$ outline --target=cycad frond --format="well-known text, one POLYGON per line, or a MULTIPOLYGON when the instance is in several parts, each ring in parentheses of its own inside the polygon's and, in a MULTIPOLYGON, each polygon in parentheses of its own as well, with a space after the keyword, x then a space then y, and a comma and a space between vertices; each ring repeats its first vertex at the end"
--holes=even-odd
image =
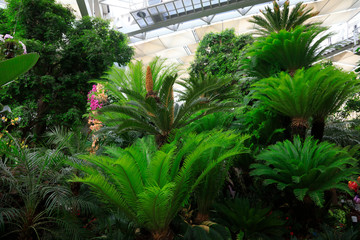
POLYGON ((256 76, 263 78, 269 77, 281 71, 285 71, 293 75, 296 70, 303 68, 307 68, 320 59, 323 53, 328 48, 322 48, 320 44, 330 36, 329 34, 320 35, 324 29, 316 27, 314 27, 307 29, 303 26, 299 26, 294 29, 288 31, 284 30, 279 31, 279 33, 272 33, 266 37, 260 38, 252 45, 247 54, 248 58, 244 60, 244 69, 249 69, 250 72, 256 76))
POLYGON ((329 190, 335 187, 342 190, 347 190, 344 180, 348 179, 353 175, 359 172, 356 166, 356 160, 350 157, 348 153, 332 144, 325 142, 320 143, 308 137, 303 144, 299 137, 295 137, 293 143, 287 140, 271 146, 266 150, 259 154, 256 158, 263 163, 250 165, 254 169, 250 174, 254 176, 261 176, 265 178, 264 184, 276 184, 280 190, 287 188, 292 190, 296 198, 302 201, 307 196, 311 198, 317 205, 322 206, 324 202, 323 194, 325 190, 329 190))
MULTIPOLYGON (((289 15, 290 9, 289 0, 285 1, 281 10, 278 2, 274 0, 273 3, 273 10, 269 7, 265 7, 265 11, 261 11, 263 16, 256 15, 251 18, 250 22, 258 25, 255 27, 260 35, 268 35, 273 32, 279 32, 280 30, 284 30, 289 31, 300 25, 303 25, 305 21, 318 14, 318 12, 312 12, 313 8, 306 9, 306 5, 300 2, 296 4, 289 15)), ((315 24, 307 24, 304 26, 309 27, 315 24)))
MULTIPOLYGON (((146 66, 140 61, 135 61, 129 63, 125 68, 121 68, 114 65, 110 68, 102 78, 100 82, 104 84, 106 89, 109 90, 110 94, 120 100, 124 100, 128 99, 132 100, 132 96, 127 96, 118 90, 124 88, 129 89, 136 92, 142 96, 146 95, 145 81, 146 73, 146 66)), ((167 64, 166 59, 162 59, 156 56, 149 64, 151 70, 153 81, 153 91, 155 92, 159 91, 164 82, 166 77, 175 75, 179 70, 179 65, 175 64, 167 64)))
MULTIPOLYGON (((135 143, 132 147, 125 149, 108 148, 108 154, 116 158, 112 158, 91 155, 84 158, 93 165, 78 165, 75 166, 87 174, 82 178, 76 177, 71 181, 83 182, 93 187, 98 197, 104 200, 125 212, 127 216, 156 235, 166 233, 169 225, 195 188, 208 173, 218 165, 235 155, 244 151, 243 138, 237 134, 218 131, 208 134, 191 134, 183 139, 184 145, 176 150, 176 142, 171 143, 150 155, 146 154, 143 143, 135 143), (221 155, 217 155, 208 163, 207 157, 215 148, 222 149, 225 140, 241 139, 227 148, 227 152, 221 155)), ((150 151, 155 148, 149 147, 150 151)), ((154 142, 150 143, 154 146, 154 142)))
MULTIPOLYGON (((134 100, 120 104, 115 104, 103 107, 100 111, 104 117, 100 119, 106 124, 112 125, 116 122, 116 127, 118 132, 133 130, 150 134, 155 135, 158 146, 161 146, 166 143, 173 130, 181 128, 202 117, 215 112, 227 111, 235 106, 232 102, 224 102, 220 100, 231 99, 231 94, 226 94, 219 90, 224 86, 220 84, 222 80, 216 81, 199 81, 181 82, 181 86, 185 87, 185 91, 181 91, 180 99, 184 102, 180 106, 174 102, 173 94, 173 90, 177 75, 173 76, 168 76, 163 80, 163 84, 158 91, 157 96, 144 96, 130 89, 121 89, 120 91, 131 99, 134 100), (194 117, 190 117, 201 111, 203 112, 194 117), (115 113, 117 116, 106 114, 111 114, 115 113), (111 119, 106 117, 111 116, 111 119)), ((228 86, 230 90, 232 86, 228 86)))
POLYGON ((303 69, 296 71, 293 77, 286 73, 282 72, 277 77, 273 77, 261 80, 254 84, 254 98, 261 100, 266 105, 270 107, 284 115, 292 118, 294 125, 296 120, 299 125, 299 120, 303 121, 302 123, 307 129, 307 122, 310 117, 314 117, 315 120, 320 119, 324 120, 326 116, 337 111, 342 104, 346 101, 349 96, 359 91, 360 82, 356 77, 354 73, 347 73, 335 68, 331 66, 323 67, 320 65, 316 65, 306 70, 303 69))

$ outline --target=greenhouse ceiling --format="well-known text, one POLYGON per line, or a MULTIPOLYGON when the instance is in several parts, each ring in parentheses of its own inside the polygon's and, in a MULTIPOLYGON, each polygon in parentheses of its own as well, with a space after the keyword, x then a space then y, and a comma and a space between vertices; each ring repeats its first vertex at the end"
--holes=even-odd
MULTIPOLYGON (((87 15, 100 17, 110 20, 114 28, 128 35, 131 44, 135 49, 135 58, 148 63, 153 57, 158 56, 164 57, 180 63, 187 67, 192 60, 199 42, 206 33, 213 32, 219 32, 227 28, 234 28, 238 34, 254 32, 254 25, 247 21, 266 6, 272 6, 271 1, 261 0, 136 0, 60 0, 61 4, 70 5, 76 12, 78 17, 87 15)), ((334 49, 338 50, 326 55, 346 70, 352 70, 360 57, 353 53, 356 48, 353 43, 357 40, 358 36, 357 28, 360 24, 360 0, 355 0, 303 0, 308 6, 319 12, 318 16, 312 18, 311 21, 319 21, 335 34, 329 39, 327 44, 337 44, 334 49)), ((295 5, 300 0, 290 0, 290 5, 295 5)), ((280 0, 279 4, 283 4, 286 0, 280 0)))

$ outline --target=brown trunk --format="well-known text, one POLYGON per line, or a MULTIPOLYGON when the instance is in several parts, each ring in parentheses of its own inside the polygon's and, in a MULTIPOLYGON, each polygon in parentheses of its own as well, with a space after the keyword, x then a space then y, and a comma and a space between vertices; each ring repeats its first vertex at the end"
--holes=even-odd
POLYGON ((324 133, 325 123, 325 119, 322 117, 314 117, 312 125, 311 134, 314 138, 320 141, 322 141, 322 140, 324 133))
POLYGON ((335 206, 338 205, 339 205, 338 196, 335 188, 331 189, 330 188, 331 198, 331 204, 335 206))
POLYGON ((174 237, 174 235, 171 230, 167 229, 160 231, 152 232, 152 236, 154 240, 172 240, 174 237))
POLYGON ((38 138, 39 137, 45 133, 46 129, 46 124, 44 120, 48 107, 48 103, 44 102, 43 100, 43 96, 40 96, 40 97, 37 103, 37 114, 35 126, 35 134, 38 138))
POLYGON ((290 76, 293 77, 294 77, 294 75, 297 69, 291 69, 288 71, 290 76))
POLYGON ((292 118, 291 126, 292 132, 292 138, 294 138, 297 134, 303 140, 304 140, 306 135, 306 131, 308 127, 308 124, 307 119, 301 118, 292 118))
POLYGON ((165 135, 160 134, 156 135, 155 138, 156 143, 158 147, 159 150, 163 145, 167 143, 168 139, 168 133, 163 134, 165 135))
POLYGON ((205 221, 209 221, 210 219, 209 215, 208 213, 204 213, 198 212, 196 217, 194 221, 194 223, 199 225, 205 221))

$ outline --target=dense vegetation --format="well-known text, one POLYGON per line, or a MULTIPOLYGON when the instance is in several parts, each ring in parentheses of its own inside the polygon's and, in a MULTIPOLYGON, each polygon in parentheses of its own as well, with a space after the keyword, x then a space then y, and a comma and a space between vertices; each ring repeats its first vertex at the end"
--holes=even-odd
POLYGON ((166 59, 154 58, 148 66, 139 61, 130 61, 134 51, 127 44, 126 36, 109 28, 109 23, 96 18, 75 19, 70 10, 50 0, 8 0, 8 8, 0 12, 0 56, 0 239, 58 239, 191 240, 346 239, 360 239, 359 226, 354 220, 360 221, 358 186, 360 182, 358 119, 344 119, 351 111, 358 110, 359 77, 354 72, 346 72, 322 60, 322 43, 328 35, 320 23, 304 25, 305 21, 317 14, 300 3, 290 10, 288 0, 281 6, 276 2, 251 20, 257 27, 258 38, 247 35, 236 36, 234 29, 205 35, 199 46, 187 79, 179 79, 181 65, 167 64, 166 59))

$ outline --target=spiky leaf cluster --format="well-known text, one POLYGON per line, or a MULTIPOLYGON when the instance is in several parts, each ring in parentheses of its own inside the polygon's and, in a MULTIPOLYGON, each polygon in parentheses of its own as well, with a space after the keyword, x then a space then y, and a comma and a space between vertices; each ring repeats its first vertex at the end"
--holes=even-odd
MULTIPOLYGON (((154 135, 161 139, 157 142, 160 146, 167 141, 168 136, 172 133, 174 129, 179 129, 211 113, 229 110, 235 105, 229 102, 221 102, 217 99, 229 98, 231 94, 223 94, 223 86, 219 83, 223 80, 213 81, 203 81, 195 84, 196 81, 183 82, 182 85, 186 90, 179 92, 179 98, 183 104, 175 104, 172 92, 177 76, 166 76, 163 82, 155 97, 147 97, 133 90, 126 88, 121 89, 120 92, 128 97, 131 101, 120 104, 113 104, 100 109, 103 115, 98 117, 108 126, 112 126, 112 129, 117 132, 136 131, 154 135), (207 110, 194 117, 190 117, 203 110, 207 110)), ((104 132, 110 129, 105 127, 104 132)))
POLYGON ((271 212, 271 208, 267 207, 263 207, 260 203, 246 198, 235 198, 224 202, 223 204, 216 204, 215 209, 216 207, 217 216, 216 220, 229 228, 232 233, 237 234, 241 233, 245 235, 246 239, 281 239, 285 222, 281 220, 277 212, 271 212))
POLYGON ((290 189, 298 200, 303 201, 305 197, 309 197, 314 201, 316 205, 321 206, 324 204, 324 191, 334 188, 346 191, 349 191, 345 181, 359 172, 356 166, 357 161, 350 156, 346 151, 332 144, 325 142, 319 143, 311 138, 306 138, 303 144, 299 137, 295 137, 292 143, 288 140, 271 146, 257 156, 257 160, 261 162, 250 165, 254 169, 250 174, 253 176, 260 176, 264 178, 264 185, 276 184, 278 189, 282 191, 285 189, 290 189))
MULTIPOLYGON (((146 67, 142 61, 135 61, 127 64, 125 68, 113 66, 108 70, 99 82, 105 85, 105 87, 110 95, 116 98, 116 100, 125 100, 128 96, 132 101, 131 96, 125 95, 119 91, 119 88, 124 88, 129 89, 138 93, 145 97, 146 93, 145 84, 146 71, 146 67)), ((175 64, 167 64, 166 59, 162 59, 156 56, 149 64, 151 70, 153 82, 153 91, 158 92, 167 76, 175 75, 178 71, 179 66, 175 64)))
MULTIPOLYGON (((279 32, 280 30, 284 30, 289 31, 300 25, 303 25, 305 21, 306 21, 312 17, 318 15, 318 12, 312 12, 313 8, 306 8, 307 6, 301 2, 297 3, 294 8, 290 12, 290 4, 289 0, 288 0, 283 4, 283 8, 281 10, 277 1, 273 1, 273 10, 269 6, 265 7, 265 11, 261 11, 262 15, 257 15, 253 16, 250 22, 258 25, 254 28, 259 31, 257 32, 264 36, 268 35, 273 32, 279 32)), ((306 28, 315 24, 305 24, 306 28)))
POLYGON ((315 62, 320 59, 326 48, 321 47, 321 43, 328 38, 330 34, 319 35, 324 31, 324 28, 314 27, 308 29, 304 26, 299 26, 294 29, 288 31, 284 30, 280 30, 278 33, 274 32, 269 35, 270 36, 260 38, 254 43, 248 53, 244 63, 244 69, 248 69, 253 75, 263 78, 269 77, 279 72, 284 71, 288 72, 292 74, 297 70, 303 68, 303 67, 308 68, 315 62))
POLYGON ((185 138, 182 146, 178 149, 175 141, 156 151, 155 145, 145 139, 140 140, 130 147, 125 149, 113 148, 108 148, 109 157, 105 156, 83 156, 92 165, 74 165, 86 173, 84 177, 76 177, 72 180, 90 185, 97 194, 99 198, 121 210, 132 220, 141 226, 146 228, 154 234, 166 231, 171 221, 189 197, 194 190, 213 168, 227 159, 244 151, 243 142, 245 138, 231 132, 224 132, 219 131, 208 134, 191 134, 185 138), (228 150, 222 155, 207 161, 207 165, 202 169, 195 167, 205 160, 210 151, 215 148, 224 148, 228 150), (235 135, 239 138, 237 142, 231 141, 235 135))
POLYGON ((294 118, 299 118, 308 119, 313 116, 320 116, 324 117, 338 110, 341 105, 345 102, 347 98, 358 91, 360 83, 356 78, 355 74, 342 71, 332 66, 328 66, 324 68, 320 65, 315 65, 307 70, 301 69, 295 72, 292 78, 289 73, 282 72, 276 77, 272 77, 261 80, 253 85, 255 88, 254 98, 261 100, 263 103, 284 115, 294 118))

